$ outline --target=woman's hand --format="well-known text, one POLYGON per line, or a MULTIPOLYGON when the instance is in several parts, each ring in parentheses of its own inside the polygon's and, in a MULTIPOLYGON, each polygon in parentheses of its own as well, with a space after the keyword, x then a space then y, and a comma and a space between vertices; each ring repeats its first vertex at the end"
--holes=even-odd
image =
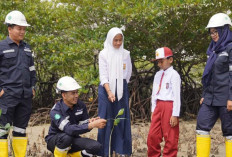
POLYGON ((2 89, 0 93, 0 96, 1 98, 4 93, 4 90, 2 89))
POLYGON ((110 91, 108 91, 107 94, 108 94, 108 98, 110 102, 114 102, 115 100, 116 99, 114 94, 110 91))
POLYGON ((114 102, 116 98, 115 99, 115 95, 111 92, 109 85, 109 83, 106 83, 103 85, 107 93, 109 101, 112 102, 114 102))

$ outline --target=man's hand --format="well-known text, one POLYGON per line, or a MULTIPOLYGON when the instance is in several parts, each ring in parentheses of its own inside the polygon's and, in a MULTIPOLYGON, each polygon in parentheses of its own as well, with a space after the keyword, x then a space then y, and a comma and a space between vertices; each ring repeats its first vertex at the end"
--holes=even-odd
POLYGON ((204 98, 201 98, 200 101, 200 106, 203 102, 204 98))
POLYGON ((178 117, 172 116, 171 115, 170 122, 171 127, 175 127, 178 123, 178 117))
POLYGON ((100 129, 105 127, 107 120, 103 119, 99 118, 101 119, 97 119, 91 122, 89 122, 88 129, 99 128, 100 128, 100 129))
POLYGON ((100 119, 100 117, 95 117, 97 118, 93 118, 89 119, 89 123, 90 123, 98 119, 100 119))
POLYGON ((228 100, 227 103, 227 109, 228 111, 232 111, 232 101, 230 100, 228 100))
POLYGON ((32 89, 32 92, 34 98, 35 96, 35 89, 32 89))
POLYGON ((152 113, 151 111, 151 118, 150 116, 152 122, 153 111, 152 113))
POLYGON ((4 90, 2 89, 0 93, 0 97, 4 94, 4 90))

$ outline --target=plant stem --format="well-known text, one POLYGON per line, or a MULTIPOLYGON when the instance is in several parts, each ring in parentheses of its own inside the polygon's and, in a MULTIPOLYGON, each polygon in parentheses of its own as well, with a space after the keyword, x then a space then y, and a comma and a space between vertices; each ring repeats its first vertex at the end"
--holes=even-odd
POLYGON ((113 123, 113 127, 111 131, 109 143, 109 157, 111 157, 111 141, 112 133, 114 129, 114 125, 113 123))

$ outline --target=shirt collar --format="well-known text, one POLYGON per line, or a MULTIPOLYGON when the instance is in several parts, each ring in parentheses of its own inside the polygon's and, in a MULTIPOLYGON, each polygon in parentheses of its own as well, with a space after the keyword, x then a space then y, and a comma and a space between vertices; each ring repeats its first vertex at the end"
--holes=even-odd
POLYGON ((172 70, 173 70, 173 66, 171 66, 167 69, 162 71, 165 73, 167 73, 172 70))
MULTIPOLYGON (((16 44, 13 40, 12 41, 8 35, 6 39, 6 40, 8 44, 12 44, 15 43, 16 44)), ((25 42, 24 41, 20 41, 21 42, 18 44, 22 45, 20 44, 25 44, 25 42)))
MULTIPOLYGON (((64 102, 62 98, 61 101, 61 103, 64 110, 66 112, 70 109, 64 102)), ((74 105, 73 108, 74 109, 77 105, 74 105)))

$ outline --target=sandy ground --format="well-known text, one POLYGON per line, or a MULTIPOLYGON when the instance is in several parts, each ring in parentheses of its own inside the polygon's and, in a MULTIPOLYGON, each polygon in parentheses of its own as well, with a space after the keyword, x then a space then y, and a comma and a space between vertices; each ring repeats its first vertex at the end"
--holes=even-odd
MULTIPOLYGON (((46 149, 46 142, 44 141, 44 137, 47 134, 49 126, 50 125, 46 124, 45 125, 30 127, 27 130, 28 135, 29 139, 29 146, 27 152, 27 156, 30 157, 50 157, 54 156, 46 149)), ((178 157, 192 157, 196 156, 195 138, 195 134, 196 120, 188 121, 187 121, 180 120, 180 131, 179 146, 178 157)), ((139 123, 137 124, 133 124, 132 128, 133 150, 133 157, 147 157, 146 153, 147 149, 146 142, 150 124, 148 123, 139 123)), ((224 139, 222 136, 220 125, 221 125, 220 121, 218 121, 211 132, 212 137, 211 144, 211 153, 210 157, 224 157, 225 155, 225 150, 224 139)), ((85 134, 84 136, 89 138, 96 139, 97 133, 97 129, 93 129, 90 133, 85 134)), ((160 144, 163 146, 164 144, 165 143, 160 144)))

